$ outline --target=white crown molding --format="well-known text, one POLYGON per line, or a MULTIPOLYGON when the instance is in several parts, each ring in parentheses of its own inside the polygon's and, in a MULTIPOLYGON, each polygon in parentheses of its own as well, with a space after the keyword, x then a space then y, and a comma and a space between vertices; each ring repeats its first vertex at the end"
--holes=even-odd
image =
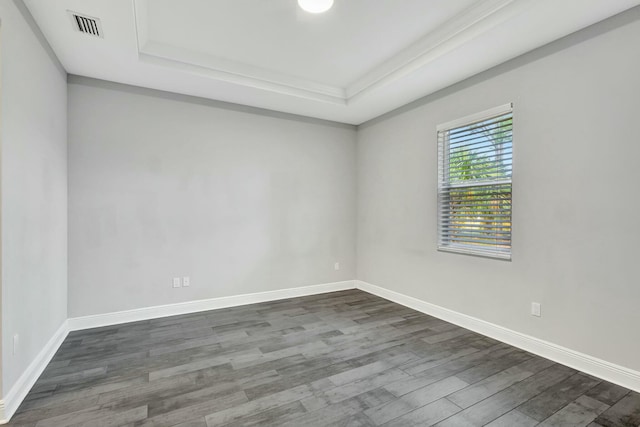
POLYGON ((387 289, 356 279, 356 287, 361 290, 457 325, 470 330, 567 366, 635 391, 640 392, 640 372, 608 362, 598 358, 552 343, 476 318, 387 289))
POLYGON ((0 424, 5 424, 9 421, 51 360, 67 336, 69 331, 67 319, 65 320, 33 360, 0 402, 0 424))
POLYGON ((385 62, 373 68, 357 80, 346 87, 338 87, 311 81, 262 68, 227 60, 150 40, 148 33, 147 16, 147 0, 133 0, 133 5, 138 55, 140 61, 180 71, 187 72, 226 82, 316 101, 346 105, 355 103, 367 94, 401 79, 481 35, 518 13, 533 0, 483 0, 466 9, 424 37, 385 62))
POLYGON ((147 0, 133 0, 133 8, 139 61, 192 73, 214 79, 244 86, 317 101, 346 105, 346 96, 343 88, 323 84, 258 67, 214 57, 209 55, 191 51, 150 40, 148 35, 147 14, 147 0))
POLYGON ((349 101, 353 102, 366 94, 400 79, 428 65, 432 62, 483 34, 507 20, 526 6, 530 0, 484 0, 477 3, 455 16, 427 35, 380 65, 371 70, 345 89, 349 101))
POLYGON ((139 52, 148 56, 154 56, 172 61, 204 68, 222 73, 220 79, 232 81, 233 75, 243 79, 247 82, 253 82, 258 81, 267 83, 274 87, 294 88, 302 92, 320 95, 326 97, 335 98, 336 102, 343 103, 346 97, 345 92, 342 88, 323 84, 258 67, 251 66, 237 62, 222 59, 157 42, 148 41, 139 52))
POLYGON ((279 77, 269 70, 250 72, 247 65, 239 64, 235 66, 211 65, 211 58, 195 58, 197 54, 191 54, 194 58, 188 59, 189 53, 184 50, 153 42, 149 42, 139 51, 138 58, 143 62, 210 78, 247 87, 265 90, 285 95, 293 96, 323 102, 346 105, 346 101, 343 89, 335 87, 325 86, 282 75, 279 77), (261 74, 260 78, 255 76, 261 74), (208 65, 201 65, 208 62, 208 65))
POLYGON ((68 318, 69 330, 74 331, 152 319, 219 309, 278 300, 345 290, 355 289, 355 280, 344 281, 300 287, 255 293, 200 300, 122 311, 72 318, 68 318))

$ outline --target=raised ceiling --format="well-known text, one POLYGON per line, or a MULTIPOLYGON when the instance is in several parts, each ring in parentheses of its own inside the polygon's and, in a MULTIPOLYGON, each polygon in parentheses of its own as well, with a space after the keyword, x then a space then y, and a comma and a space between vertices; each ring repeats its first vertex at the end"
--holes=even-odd
POLYGON ((309 14, 299 9, 295 0, 24 0, 67 71, 79 75, 353 124, 358 124, 566 35, 639 4, 639 0, 337 0, 333 8, 322 15, 309 14), (74 29, 68 10, 100 19, 104 38, 83 34, 74 29))
POLYGON ((379 65, 447 20, 452 18, 471 5, 473 0, 452 1, 448 0, 405 0, 403 7, 398 8, 388 1, 385 7, 364 8, 363 1, 344 0, 335 4, 335 9, 323 16, 306 13, 295 6, 295 2, 240 0, 212 2, 208 0, 188 0, 189 5, 203 13, 194 15, 179 2, 172 0, 136 0, 146 13, 140 13, 147 21, 143 45, 152 49, 173 48, 199 55, 201 62, 236 72, 241 68, 259 78, 270 73, 283 83, 293 79, 335 88, 339 92, 379 65))

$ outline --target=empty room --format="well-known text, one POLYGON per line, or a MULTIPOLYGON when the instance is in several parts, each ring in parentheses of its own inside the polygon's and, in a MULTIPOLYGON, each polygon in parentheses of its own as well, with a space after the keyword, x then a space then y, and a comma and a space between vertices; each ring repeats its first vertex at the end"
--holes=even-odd
POLYGON ((638 277, 640 181, 640 0, 0 0, 0 424, 24 427, 216 427, 427 426, 450 427, 640 427, 640 281, 638 277))

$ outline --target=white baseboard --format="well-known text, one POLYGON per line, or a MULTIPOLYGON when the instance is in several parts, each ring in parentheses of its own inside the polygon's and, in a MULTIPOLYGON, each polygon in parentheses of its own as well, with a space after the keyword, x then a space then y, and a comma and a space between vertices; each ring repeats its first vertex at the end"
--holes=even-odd
POLYGON ((576 351, 527 335, 463 314, 393 291, 361 281, 356 280, 356 287, 364 291, 465 328, 567 366, 635 391, 640 392, 640 372, 611 363, 580 352, 576 351))
POLYGON ((70 331, 113 325, 137 321, 198 312, 270 301, 351 289, 355 289, 355 280, 346 281, 256 293, 194 301, 95 315, 67 319, 56 332, 12 388, 0 402, 0 425, 8 422, 51 360, 70 331))
POLYGON ((216 298, 178 303, 95 315, 72 318, 68 319, 70 331, 87 329, 145 320, 218 309, 304 296, 351 289, 355 289, 355 280, 345 281, 293 288, 216 298))
POLYGON ((13 386, 9 390, 0 402, 0 424, 7 423, 16 411, 26 396, 49 363, 67 336, 69 329, 66 319, 63 323, 49 340, 13 386))
POLYGON ((345 281, 295 288, 194 301, 69 319, 63 323, 23 374, 0 402, 0 425, 8 422, 46 367, 70 331, 79 330, 204 311, 317 294, 357 288, 378 296, 514 346, 624 387, 640 392, 640 372, 636 371, 530 336, 463 314, 390 290, 357 280, 345 281))

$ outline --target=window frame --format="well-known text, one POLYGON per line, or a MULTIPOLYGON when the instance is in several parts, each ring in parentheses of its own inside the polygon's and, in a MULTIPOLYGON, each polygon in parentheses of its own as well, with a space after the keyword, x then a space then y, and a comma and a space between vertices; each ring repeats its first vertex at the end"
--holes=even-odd
POLYGON ((477 113, 460 118, 436 126, 437 174, 437 250, 441 252, 455 253, 508 261, 512 260, 513 216, 513 103, 508 103, 477 113), (450 197, 450 189, 455 188, 468 188, 494 184, 493 185, 510 185, 509 230, 509 245, 508 250, 501 250, 478 247, 462 243, 456 245, 446 241, 446 235, 442 224, 445 217, 443 213, 444 197, 450 197), (511 173, 508 179, 502 179, 482 181, 473 181, 468 185, 457 184, 453 186, 446 186, 448 181, 445 177, 445 164, 448 160, 450 153, 448 137, 446 141, 441 143, 441 133, 472 125, 476 123, 499 117, 511 113, 511 173))

